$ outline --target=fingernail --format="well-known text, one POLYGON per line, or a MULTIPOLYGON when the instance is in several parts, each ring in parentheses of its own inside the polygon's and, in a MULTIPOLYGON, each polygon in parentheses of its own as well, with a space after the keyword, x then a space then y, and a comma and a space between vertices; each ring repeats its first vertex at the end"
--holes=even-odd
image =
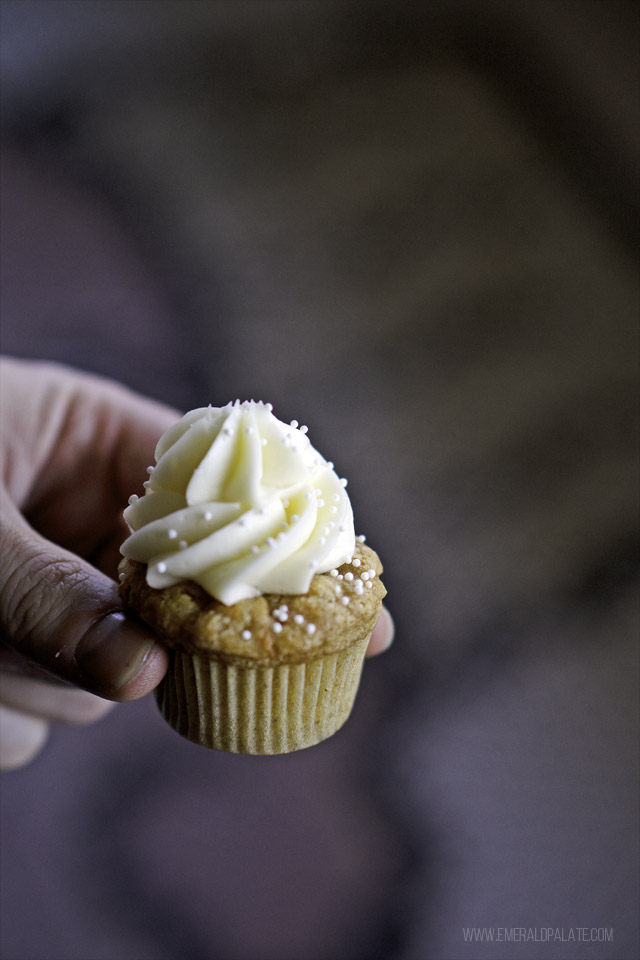
POLYGON ((127 618, 123 613, 115 612, 104 617, 90 628, 80 642, 75 654, 76 664, 82 676, 93 691, 104 695, 115 694, 138 674, 156 643, 144 627, 127 618))
POLYGON ((393 620, 387 608, 383 607, 378 621, 373 631, 367 652, 367 656, 374 656, 385 651, 392 644, 395 632, 395 628, 393 620))
POLYGON ((384 624, 383 641, 384 644, 383 649, 388 648, 393 642, 395 634, 395 625, 392 617, 389 611, 386 607, 383 607, 381 618, 384 624))

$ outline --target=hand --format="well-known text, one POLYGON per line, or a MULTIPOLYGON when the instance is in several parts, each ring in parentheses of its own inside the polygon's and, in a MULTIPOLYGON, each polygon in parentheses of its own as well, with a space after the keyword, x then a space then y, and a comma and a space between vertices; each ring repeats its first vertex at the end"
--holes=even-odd
POLYGON ((110 700, 133 701, 158 685, 168 665, 165 649, 145 626, 122 610, 115 581, 120 545, 127 532, 121 513, 130 493, 140 488, 157 439, 180 414, 138 396, 116 384, 57 366, 5 359, 0 361, 0 418, 2 549, 0 556, 0 767, 14 768, 30 761, 45 742, 49 721, 88 723, 110 710, 110 700))
MULTIPOLYGON (((115 701, 135 700, 152 690, 162 679, 168 663, 165 649, 142 623, 123 611, 115 582, 120 544, 128 532, 121 513, 131 493, 139 490, 159 436, 180 416, 177 412, 137 395, 115 383, 54 365, 2 359, 0 365, 2 551, 0 560, 0 767, 13 768, 29 762, 45 743, 49 722, 89 723, 104 715, 115 701)), ((379 654, 393 642, 393 623, 385 610, 373 632, 367 655, 379 654)))

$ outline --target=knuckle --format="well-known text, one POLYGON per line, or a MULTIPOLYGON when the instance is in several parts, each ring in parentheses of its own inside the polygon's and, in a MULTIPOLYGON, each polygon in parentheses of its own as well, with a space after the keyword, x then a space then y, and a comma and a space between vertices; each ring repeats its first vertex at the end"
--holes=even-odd
POLYGON ((71 557, 50 555, 33 542, 22 536, 22 544, 13 554, 15 558, 7 571, 2 592, 2 618, 8 637, 14 641, 26 641, 45 624, 54 629, 65 612, 65 600, 71 590, 74 594, 81 593, 88 578, 80 563, 71 557))

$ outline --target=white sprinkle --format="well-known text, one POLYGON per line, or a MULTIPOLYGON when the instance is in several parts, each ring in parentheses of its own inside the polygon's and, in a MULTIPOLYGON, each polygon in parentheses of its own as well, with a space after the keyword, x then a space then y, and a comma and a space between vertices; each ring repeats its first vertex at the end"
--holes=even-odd
POLYGON ((361 560, 358 558, 354 558, 352 561, 352 565, 356 567, 360 567, 361 565, 361 560))
POLYGON ((364 535, 358 535, 356 539, 360 542, 363 543, 365 542, 366 538, 364 535))
POLYGON ((338 578, 340 581, 344 580, 344 575, 342 574, 338 574, 338 578))
POLYGON ((276 539, 278 541, 282 541, 286 536, 285 532, 281 531, 277 534, 276 539))
POLYGON ((330 532, 330 530, 329 526, 326 526, 322 528, 321 532, 323 536, 328 536, 330 532))
POLYGON ((134 494, 132 495, 131 495, 128 501, 130 505, 134 504, 139 499, 138 495, 134 494))
POLYGON ((148 474, 152 474, 154 472, 155 468, 154 466, 149 466, 146 468, 148 474))
POLYGON ((54 658, 58 658, 61 654, 62 651, 57 651, 54 656, 54 658))
POLYGON ((213 515, 211 511, 204 511, 202 515, 203 519, 206 521, 210 521, 213 519, 213 515))
POLYGON ((119 579, 121 583, 122 582, 126 579, 126 574, 123 572, 122 571, 119 575, 119 579))
POLYGON ((295 623, 300 625, 300 624, 304 623, 304 619, 303 615, 299 614, 295 614, 297 615, 294 615, 293 619, 295 623))
POLYGON ((275 622, 272 628, 275 633, 279 634, 282 630, 283 628, 281 623, 277 622, 275 622))
POLYGON ((266 408, 270 413, 273 409, 273 405, 270 403, 266 403, 265 406, 266 408))
POLYGON ((367 588, 371 589, 373 585, 372 581, 368 580, 366 583, 367 588))
POLYGON ((330 512, 330 513, 334 514, 337 513, 338 508, 334 505, 333 505, 329 508, 330 512))
POLYGON ((297 514, 293 514, 290 519, 290 521, 292 524, 297 522, 299 521, 299 517, 297 514))
POLYGON ((172 528, 170 529, 169 529, 167 533, 168 539, 173 540, 177 538, 178 534, 176 530, 172 528))
POLYGON ((268 442, 267 438, 263 437, 260 439, 261 446, 265 446, 269 443, 268 442))
POLYGON ((336 493, 335 492, 332 496, 332 500, 336 502, 339 502, 340 498, 340 495, 336 493))
POLYGON ((368 572, 369 572, 370 579, 371 578, 375 578, 376 574, 376 571, 372 568, 370 568, 368 572))
POLYGON ((295 429, 298 427, 298 421, 294 419, 290 423, 291 427, 295 429))
POLYGON ((242 638, 245 640, 250 640, 252 635, 250 631, 245 629, 242 633, 242 638))
POLYGON ((166 573, 167 569, 167 565, 166 563, 161 561, 157 563, 156 568, 156 569, 159 574, 163 574, 166 573))
POLYGON ((251 548, 251 553, 255 555, 259 553, 260 552, 260 548, 256 545, 252 545, 251 548))
POLYGON ((289 609, 287 604, 282 604, 280 609, 285 612, 288 612, 289 609))
POLYGON ((307 501, 312 500, 314 495, 311 492, 307 491, 304 496, 307 501))
POLYGON ((253 427, 249 426, 248 425, 245 429, 245 435, 252 435, 253 433, 253 427))
POLYGON ((329 461, 328 460, 327 465, 330 469, 333 469, 335 465, 334 464, 332 461, 329 461))
POLYGON ((338 527, 340 533, 345 532, 346 527, 342 524, 338 527))
POLYGON ((179 549, 182 550, 186 549, 189 543, 185 540, 179 540, 178 545, 179 549))
POLYGON ((369 572, 365 571, 361 573, 360 577, 362 581, 366 581, 369 580, 369 572))
POLYGON ((340 482, 343 487, 345 487, 348 485, 348 481, 346 478, 342 478, 341 477, 340 482))
POLYGON ((270 537, 267 538, 267 545, 271 548, 275 547, 275 542, 274 538, 270 536, 270 537))
POLYGON ((316 632, 316 628, 315 624, 309 623, 306 628, 306 631, 308 635, 312 636, 316 632))
POLYGON ((335 568, 330 570, 330 576, 335 577, 339 576, 338 575, 338 570, 335 568))
POLYGON ((348 605, 350 601, 349 597, 345 596, 344 595, 341 599, 341 603, 346 606, 347 605, 348 605))
POLYGON ((325 503, 323 499, 318 499, 317 502, 317 507, 319 508, 324 507, 325 503))
POLYGON ((351 581, 355 578, 354 577, 353 573, 349 571, 344 575, 344 579, 347 581, 351 581))
POLYGON ((357 595, 361 595, 363 593, 364 589, 364 585, 362 581, 359 580, 354 583, 355 592, 357 595))
POLYGON ((150 485, 150 481, 148 480, 143 482, 143 486, 146 490, 150 485))
POLYGON ((320 546, 324 546, 326 543, 326 539, 325 537, 322 537, 318 538, 317 542, 320 546))
POLYGON ((306 434, 308 431, 308 426, 304 425, 303 425, 299 428, 301 433, 306 434))
POLYGON ((286 522, 282 522, 280 525, 280 527, 282 531, 286 531, 288 529, 288 525, 286 522))

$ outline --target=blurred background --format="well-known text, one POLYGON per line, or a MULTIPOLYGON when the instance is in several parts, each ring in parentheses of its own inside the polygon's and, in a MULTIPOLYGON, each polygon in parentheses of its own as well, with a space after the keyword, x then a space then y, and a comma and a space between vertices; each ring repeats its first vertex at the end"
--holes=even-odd
POLYGON ((639 7, 619 0, 530 0, 412 3, 323 0, 116 0, 2 0, 2 348, 4 353, 57 360, 107 375, 180 408, 252 397, 272 401, 278 417, 308 423, 313 443, 349 478, 358 529, 381 554, 398 636, 392 652, 367 663, 354 714, 340 734, 311 750, 279 758, 238 757, 204 751, 167 729, 151 699, 121 707, 91 729, 59 728, 33 766, 2 778, 1 949, 3 960, 591 960, 629 960, 638 956, 638 313, 639 7), (467 942, 464 930, 473 928, 591 930, 596 940, 467 942))

